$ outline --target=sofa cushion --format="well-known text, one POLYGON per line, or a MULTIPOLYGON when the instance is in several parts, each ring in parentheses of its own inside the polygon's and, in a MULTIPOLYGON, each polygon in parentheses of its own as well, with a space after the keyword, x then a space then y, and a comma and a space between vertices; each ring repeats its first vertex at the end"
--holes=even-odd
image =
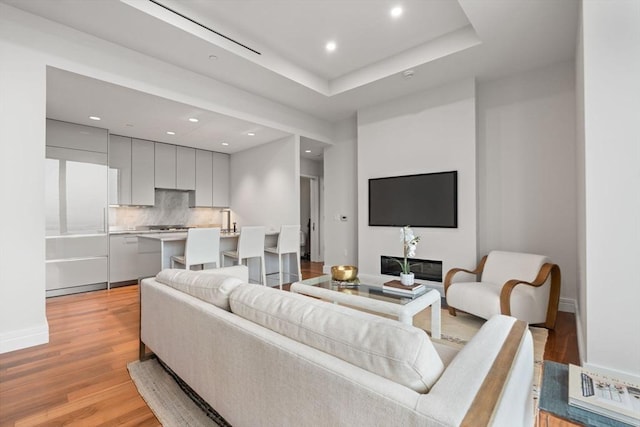
POLYGON ((257 285, 243 284, 234 289, 230 296, 231 311, 242 317, 288 337, 346 361, 369 371, 406 386, 420 393, 426 393, 439 377, 445 368, 428 336, 423 330, 389 319, 297 294, 286 292, 257 285))
MULTIPOLYGON (((156 281, 164 284, 212 304, 218 307, 229 311, 229 294, 238 286, 247 281, 242 279, 245 270, 239 271, 229 270, 236 267, 225 268, 212 270, 194 271, 175 269, 166 269, 157 274, 156 281)), ((246 269, 246 266, 239 266, 246 269)))

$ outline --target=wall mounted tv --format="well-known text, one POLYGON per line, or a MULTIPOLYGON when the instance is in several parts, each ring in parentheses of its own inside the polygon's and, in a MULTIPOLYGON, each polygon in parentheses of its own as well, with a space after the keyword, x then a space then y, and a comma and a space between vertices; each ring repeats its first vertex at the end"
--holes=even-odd
POLYGON ((399 226, 451 228, 457 228, 457 171, 369 179, 369 226, 399 226))

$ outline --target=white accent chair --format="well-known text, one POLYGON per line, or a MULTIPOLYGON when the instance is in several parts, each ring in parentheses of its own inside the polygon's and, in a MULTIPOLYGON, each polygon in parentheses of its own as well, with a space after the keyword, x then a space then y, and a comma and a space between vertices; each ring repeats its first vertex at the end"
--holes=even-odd
POLYGON ((456 315, 456 309, 487 319, 496 314, 509 315, 532 324, 541 324, 550 329, 554 329, 557 313, 560 293, 561 275, 558 265, 551 263, 545 256, 512 252, 492 251, 480 261, 475 270, 469 270, 458 268, 451 269, 446 275, 444 285, 446 300, 451 315, 456 315), (460 272, 480 276, 479 281, 453 281, 460 272))
POLYGON ((282 225, 278 236, 277 247, 273 247, 265 248, 265 252, 275 254, 278 256, 278 262, 279 286, 282 290, 283 282, 283 270, 282 255, 289 254, 295 254, 297 265, 297 279, 298 281, 302 280, 301 274, 300 251, 300 227, 297 225, 282 225))
POLYGON ((184 265, 185 270, 190 270, 191 266, 196 265, 202 265, 202 268, 205 269, 205 264, 210 264, 215 263, 216 267, 220 268, 220 228, 190 228, 187 232, 187 239, 185 245, 185 254, 181 256, 176 255, 171 257, 171 268, 175 268, 176 263, 184 265))
POLYGON ((237 250, 233 251, 225 251, 222 253, 223 259, 223 267, 225 264, 225 257, 237 259, 238 264, 243 264, 244 261, 250 258, 260 258, 261 264, 261 275, 262 284, 266 286, 266 282, 265 259, 264 255, 265 247, 265 226, 245 226, 241 228, 238 240, 237 250))

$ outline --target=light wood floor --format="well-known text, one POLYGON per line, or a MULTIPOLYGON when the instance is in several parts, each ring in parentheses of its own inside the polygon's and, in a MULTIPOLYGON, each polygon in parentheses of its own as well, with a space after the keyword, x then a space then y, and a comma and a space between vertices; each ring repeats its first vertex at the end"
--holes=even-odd
MULTIPOLYGON (((156 426, 160 424, 139 395, 127 372, 126 364, 137 359, 139 314, 137 285, 122 288, 47 299, 46 308, 50 331, 50 343, 0 355, 0 426, 36 426, 43 425, 113 426, 117 425, 156 426)), ((569 313, 560 313, 556 330, 550 333, 545 352, 545 359, 566 363, 578 363, 578 355, 574 316, 569 313)), ((302 272, 304 279, 322 274, 322 264, 305 262, 302 272)), ((569 425, 551 417, 544 417, 542 426, 558 426, 569 425)))

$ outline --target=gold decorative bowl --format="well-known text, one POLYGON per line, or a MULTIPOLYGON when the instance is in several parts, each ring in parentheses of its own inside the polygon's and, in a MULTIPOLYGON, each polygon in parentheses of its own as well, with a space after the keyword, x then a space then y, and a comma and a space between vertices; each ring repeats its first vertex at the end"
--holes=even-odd
POLYGON ((351 281, 357 279, 358 268, 354 266, 346 265, 340 265, 336 266, 331 266, 331 272, 332 280, 341 281, 351 281))

